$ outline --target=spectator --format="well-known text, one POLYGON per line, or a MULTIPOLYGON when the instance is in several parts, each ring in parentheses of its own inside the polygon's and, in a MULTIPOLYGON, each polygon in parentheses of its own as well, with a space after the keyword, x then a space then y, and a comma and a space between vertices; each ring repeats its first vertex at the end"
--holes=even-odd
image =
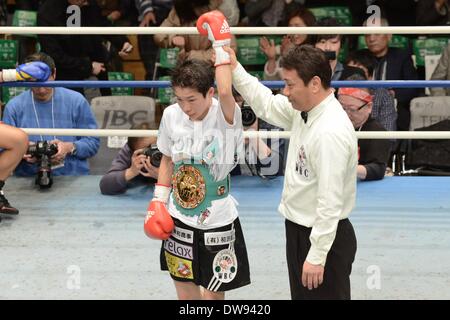
MULTIPOLYGON (((385 88, 375 88, 371 90, 373 98, 371 117, 376 120, 388 131, 396 131, 397 112, 395 108, 395 100, 392 94, 385 88)), ((347 65, 359 68, 364 71, 365 77, 361 77, 357 79, 357 77, 352 78, 352 77, 347 78, 347 80, 373 80, 373 74, 375 63, 374 59, 368 51, 360 51, 351 52, 347 59, 347 65)))
MULTIPOLYGON (((365 40, 368 50, 375 59, 374 80, 418 80, 417 73, 412 61, 410 53, 403 49, 389 47, 389 42, 392 37, 390 34, 365 34, 365 40)), ((398 130, 409 130, 410 116, 410 112, 409 107, 411 99, 418 95, 417 89, 413 88, 396 88, 389 91, 397 101, 397 126, 398 130)), ((387 20, 383 18, 380 21, 381 26, 388 26, 387 20)))
MULTIPOLYGON (((26 91, 9 101, 5 108, 3 122, 16 127, 29 128, 60 128, 83 129, 97 129, 95 118, 86 99, 77 92, 63 88, 36 87, 26 91)), ((78 137, 66 136, 58 138, 54 136, 33 135, 28 138, 33 142, 46 140, 57 145, 58 151, 52 158, 52 164, 59 167, 53 170, 53 175, 85 175, 89 174, 87 158, 94 156, 98 151, 100 143, 97 137, 78 137)), ((38 169, 35 158, 29 155, 25 155, 23 160, 14 171, 17 176, 30 176, 35 175, 38 169)), ((51 75, 48 80, 53 81, 56 76, 56 70, 54 60, 44 53, 37 53, 27 57, 25 62, 42 61, 50 67, 51 75)))
MULTIPOLYGON (((150 27, 160 26, 162 22, 166 19, 173 6, 173 0, 155 0, 151 1, 145 0, 134 0, 138 13, 139 27, 150 27)), ((156 61, 159 49, 152 35, 138 35, 139 52, 145 68, 146 73, 145 78, 147 80, 152 80, 156 61)))
MULTIPOLYGON (((329 61, 332 72, 332 81, 343 80, 354 74, 360 74, 363 76, 365 75, 361 69, 345 65, 338 61, 341 49, 344 43, 344 38, 340 35, 331 35, 321 34, 316 36, 315 47, 320 49, 324 51, 329 61)), ((340 26, 336 19, 332 18, 325 18, 318 21, 316 25, 320 27, 336 27, 340 26)))
POLYGON ((248 17, 248 26, 269 26, 276 27, 283 21, 286 7, 291 1, 287 0, 246 0, 245 11, 248 17))
POLYGON ((448 0, 418 0, 417 5, 416 17, 416 21, 417 25, 431 26, 448 25, 450 21, 449 7, 448 0))
MULTIPOLYGON (((299 45, 312 42, 312 40, 310 36, 303 34, 298 35, 290 35, 283 37, 282 42, 280 47, 275 46, 274 40, 269 41, 266 37, 262 37, 260 41, 260 47, 262 52, 266 55, 267 59, 264 68, 264 80, 282 80, 281 69, 279 65, 280 57, 285 52, 293 45, 299 45), (277 57, 277 51, 281 54, 277 57)), ((315 18, 311 11, 303 7, 297 6, 289 12, 287 19, 287 25, 290 27, 301 27, 314 26, 316 22, 315 18)))
MULTIPOLYGON (((123 36, 79 35, 39 35, 39 40, 43 51, 47 53, 54 58, 58 72, 58 78, 61 80, 83 80, 95 75, 99 80, 108 80, 106 63, 110 60, 110 53, 102 43, 104 39, 110 41, 122 57, 126 56, 132 51, 132 46, 128 41, 127 37, 123 36)), ((95 0, 46 0, 40 8, 38 12, 37 21, 38 26, 67 26, 70 17, 67 12, 68 5, 76 5, 80 6, 81 12, 81 26, 97 26, 106 27, 112 25, 106 18, 101 16, 101 11, 95 0)), ((111 95, 111 90, 108 88, 101 88, 102 95, 111 95)), ((83 93, 83 88, 78 90, 83 93)))
MULTIPOLYGON (((450 45, 448 45, 443 51, 438 63, 432 75, 431 76, 430 80, 450 80, 450 45)), ((446 96, 444 95, 450 96, 450 86, 445 88, 430 88, 431 95, 436 96, 446 96)))
MULTIPOLYGON (((212 49, 211 44, 206 37, 201 37, 198 35, 169 35, 159 34, 154 36, 155 41, 158 46, 164 48, 169 48, 176 47, 180 48, 179 59, 198 59, 207 61, 211 60, 213 50, 212 49)), ((190 1, 180 0, 174 0, 174 8, 170 11, 169 16, 165 19, 161 25, 163 27, 191 27, 195 26, 197 20, 200 15, 207 12, 218 8, 220 4, 220 0, 194 0, 190 1)), ((231 47, 236 48, 235 36, 232 37, 231 47)))
MULTIPOLYGON (((156 137, 143 137, 139 138, 133 137, 129 137, 127 143, 119 152, 113 161, 111 166, 107 173, 102 178, 100 182, 100 189, 102 194, 107 195, 115 195, 125 193, 128 188, 137 185, 155 183, 159 172, 159 166, 156 167, 151 164, 151 159, 142 153, 147 148, 156 145, 156 137)), ((148 130, 157 129, 157 127, 151 127, 149 123, 143 123, 131 128, 138 130, 148 130)))
MULTIPOLYGON (((238 175, 259 176, 262 178, 272 177, 284 174, 284 166, 285 140, 277 138, 271 139, 265 139, 259 138, 248 138, 244 140, 245 148, 245 163, 241 163, 236 168, 231 171, 231 175, 238 175)), ((261 119, 257 118, 253 111, 245 102, 236 90, 233 89, 233 95, 238 105, 240 106, 243 117, 243 125, 244 131, 282 131, 282 129, 268 123, 261 119)))
MULTIPOLYGON (((338 91, 338 99, 353 125, 356 131, 386 131, 379 122, 371 117, 373 98, 368 89, 350 88, 340 88, 338 91)), ((359 149, 357 172, 357 178, 361 180, 379 180, 384 177, 390 153, 390 144, 389 140, 383 139, 358 139, 358 151, 359 149)))

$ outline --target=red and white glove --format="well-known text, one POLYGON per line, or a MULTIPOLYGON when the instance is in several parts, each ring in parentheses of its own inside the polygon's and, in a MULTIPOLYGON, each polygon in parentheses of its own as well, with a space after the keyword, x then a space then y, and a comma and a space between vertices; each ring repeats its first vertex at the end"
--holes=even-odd
POLYGON ((230 28, 228 23, 224 15, 218 10, 216 10, 205 13, 198 18, 196 26, 197 26, 197 29, 201 35, 207 35, 209 40, 210 40, 215 51, 216 58, 215 62, 215 66, 230 64, 230 57, 228 53, 223 50, 222 46, 229 46, 231 42, 231 37, 230 28))
POLYGON ((144 224, 144 231, 147 236, 153 239, 165 240, 169 238, 174 228, 174 224, 173 220, 168 211, 166 205, 168 201, 170 193, 171 187, 159 184, 155 185, 154 197, 149 204, 147 211, 147 215, 144 224))

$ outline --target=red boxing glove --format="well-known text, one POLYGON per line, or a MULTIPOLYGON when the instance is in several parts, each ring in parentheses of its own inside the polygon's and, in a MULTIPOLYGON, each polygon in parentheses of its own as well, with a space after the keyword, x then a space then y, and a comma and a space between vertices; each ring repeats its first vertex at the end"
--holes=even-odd
POLYGON ((166 205, 170 191, 170 187, 165 186, 156 184, 155 187, 154 197, 150 203, 147 210, 147 215, 144 224, 144 231, 147 236, 153 239, 165 240, 169 238, 174 228, 174 224, 173 220, 168 211, 166 205))
POLYGON ((228 53, 223 50, 222 46, 229 46, 231 42, 231 37, 230 28, 228 23, 224 15, 218 10, 214 10, 206 13, 200 16, 197 21, 197 29, 201 35, 207 35, 209 40, 210 40, 215 51, 216 57, 215 66, 226 64, 230 64, 230 58, 228 53))

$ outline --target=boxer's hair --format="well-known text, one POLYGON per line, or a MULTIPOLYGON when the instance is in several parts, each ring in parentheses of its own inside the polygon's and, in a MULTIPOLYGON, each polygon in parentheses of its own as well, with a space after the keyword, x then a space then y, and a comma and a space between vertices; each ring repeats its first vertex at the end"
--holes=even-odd
POLYGON ((214 87, 215 73, 211 63, 202 60, 192 59, 187 59, 189 60, 180 61, 171 73, 171 83, 172 87, 190 88, 198 91, 205 97, 210 88, 214 87))
POLYGON ((304 84, 307 85, 315 75, 321 79, 322 87, 325 89, 329 89, 331 82, 331 68, 328 60, 323 51, 310 45, 301 45, 299 46, 295 46, 288 50, 282 57, 280 64, 282 68, 289 70, 296 70, 299 78, 303 80, 304 84))
POLYGON ((40 61, 48 65, 52 73, 53 74, 56 68, 56 66, 53 58, 43 52, 37 52, 39 53, 34 53, 26 57, 24 63, 32 62, 36 61, 40 61))

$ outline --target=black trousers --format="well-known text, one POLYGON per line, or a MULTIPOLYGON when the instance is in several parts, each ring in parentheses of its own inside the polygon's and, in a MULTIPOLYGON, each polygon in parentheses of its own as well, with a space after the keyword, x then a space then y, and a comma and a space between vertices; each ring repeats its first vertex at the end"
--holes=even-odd
POLYGON ((351 298, 350 276, 357 246, 355 233, 352 225, 348 219, 339 221, 336 236, 326 260, 323 283, 316 289, 310 290, 302 285, 302 274, 303 264, 309 251, 311 244, 309 238, 312 228, 308 228, 294 223, 288 220, 285 221, 286 239, 286 251, 288 267, 291 296, 292 300, 338 300, 351 298))

